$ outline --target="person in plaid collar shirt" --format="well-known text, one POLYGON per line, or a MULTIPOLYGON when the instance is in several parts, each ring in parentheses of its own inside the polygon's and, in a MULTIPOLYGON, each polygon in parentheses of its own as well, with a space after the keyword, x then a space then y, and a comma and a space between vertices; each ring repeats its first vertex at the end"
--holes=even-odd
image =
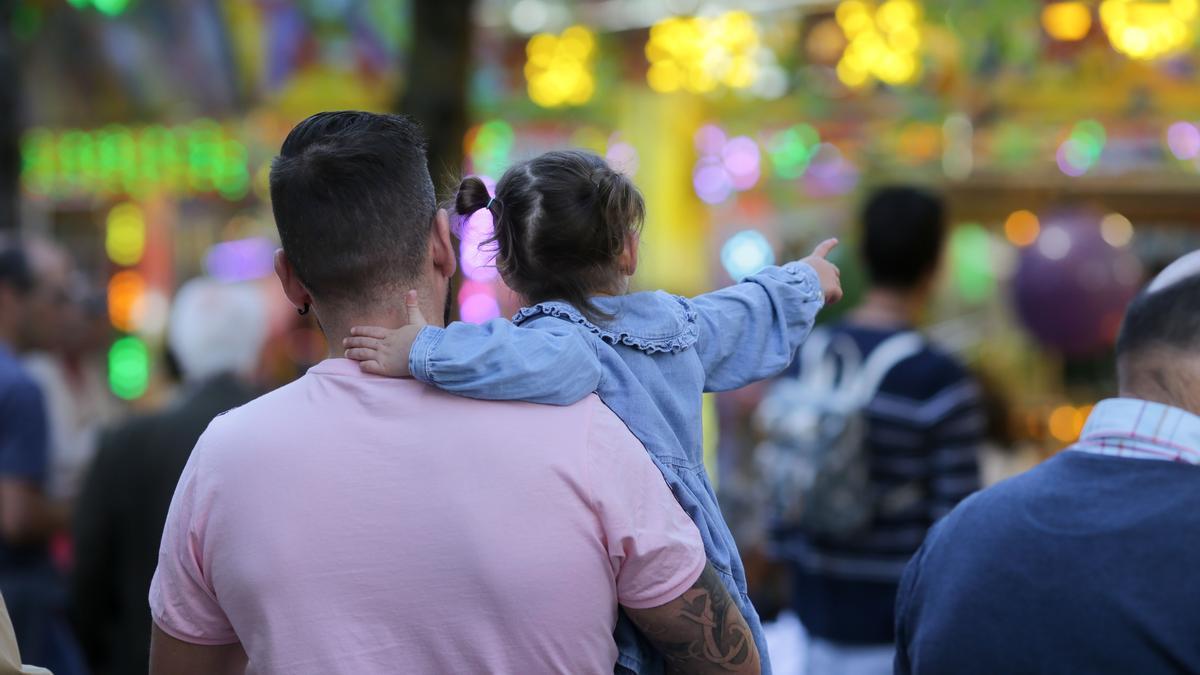
POLYGON ((1200 557, 1200 351, 1200 254, 1199 250, 1172 264, 1129 306, 1116 347, 1120 397, 1097 404, 1077 444, 1034 469, 968 498, 934 528, 904 573, 898 598, 896 674, 930 675, 970 673, 1200 673, 1200 577, 1194 568, 1200 557))

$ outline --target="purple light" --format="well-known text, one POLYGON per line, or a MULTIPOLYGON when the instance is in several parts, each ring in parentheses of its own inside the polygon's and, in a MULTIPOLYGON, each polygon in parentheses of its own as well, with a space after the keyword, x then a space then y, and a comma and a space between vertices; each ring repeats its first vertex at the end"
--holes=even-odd
POLYGON ((1172 124, 1167 130, 1167 145, 1176 158, 1183 160, 1196 158, 1200 153, 1200 130, 1193 124, 1183 121, 1172 124))
POLYGON ((718 204, 724 202, 732 193, 734 189, 733 180, 721 162, 709 160, 702 160, 693 172, 693 183, 697 196, 707 204, 718 204))
POLYGON ((1086 163, 1080 164, 1075 162, 1080 159, 1078 149, 1074 147, 1076 145, 1073 140, 1069 139, 1058 148, 1056 155, 1056 159, 1059 169, 1066 175, 1072 177, 1078 177, 1084 175, 1089 168, 1086 163))
POLYGON ((844 157, 837 147, 829 143, 822 143, 816 149, 808 171, 803 178, 806 191, 810 196, 819 197, 842 195, 851 191, 856 187, 859 177, 858 169, 844 157))
POLYGON ((724 131, 715 125, 710 124, 702 127, 695 134, 694 141, 698 152, 703 156, 719 156, 722 150, 725 145, 727 136, 724 131))
POLYGON ((724 167, 731 178, 733 186, 738 190, 746 190, 752 188, 758 181, 760 174, 760 152, 757 143, 751 138, 744 136, 740 136, 729 140, 722 149, 722 159, 724 167))
POLYGON ((206 254, 204 265, 207 274, 216 279, 232 282, 253 280, 269 276, 273 271, 273 258, 277 245, 269 239, 257 237, 218 243, 213 245, 206 254))
POLYGON ((461 302, 460 309, 460 316, 463 321, 470 323, 482 323, 500 317, 500 308, 497 300, 488 288, 488 290, 470 295, 461 302))
POLYGON ((494 245, 483 246, 484 242, 490 238, 493 232, 493 218, 491 212, 485 209, 481 209, 473 214, 463 223, 460 247, 460 260, 464 276, 474 281, 488 282, 498 278, 498 271, 494 264, 494 245))
POLYGON ((609 146, 606 155, 606 160, 613 169, 627 176, 632 177, 636 175, 639 165, 639 157, 637 151, 631 144, 624 142, 616 142, 609 146))

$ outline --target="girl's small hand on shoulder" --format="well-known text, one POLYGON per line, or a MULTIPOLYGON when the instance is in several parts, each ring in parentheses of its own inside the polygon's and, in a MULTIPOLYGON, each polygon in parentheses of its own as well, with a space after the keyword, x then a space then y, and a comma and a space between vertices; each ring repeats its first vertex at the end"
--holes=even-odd
POLYGON ((351 337, 343 339, 345 357, 359 362, 362 371, 371 374, 392 377, 410 377, 409 358, 412 347, 419 333, 427 324, 419 309, 416 291, 409 291, 406 297, 406 306, 408 314, 408 324, 395 329, 367 326, 356 326, 351 328, 351 337))

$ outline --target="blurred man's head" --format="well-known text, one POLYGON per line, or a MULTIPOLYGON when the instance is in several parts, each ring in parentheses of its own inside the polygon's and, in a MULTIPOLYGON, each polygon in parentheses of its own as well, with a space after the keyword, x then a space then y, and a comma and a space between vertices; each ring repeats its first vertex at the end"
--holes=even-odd
POLYGON ((323 324, 370 314, 382 308, 403 307, 403 293, 412 287, 422 292, 422 303, 438 303, 434 316, 441 316, 441 305, 453 268, 446 275, 443 246, 449 250, 448 219, 436 206, 434 189, 427 166, 424 140, 419 127, 407 117, 359 112, 317 113, 292 129, 272 167, 270 178, 272 205, 284 252, 277 259, 277 270, 291 301, 299 307, 311 299, 323 324))
POLYGON ((1194 252, 1169 266, 1128 308, 1117 342, 1117 365, 1121 395, 1160 402, 1200 414, 1200 254, 1194 252))
POLYGON ((903 292, 921 291, 929 287, 936 275, 942 253, 945 237, 944 208, 939 197, 917 188, 897 186, 879 189, 870 196, 863 210, 860 252, 871 283, 874 287, 903 292))
POLYGON ((34 287, 33 274, 26 254, 22 249, 11 243, 0 242, 0 344, 15 349, 20 349, 19 336, 22 325, 27 322, 29 299, 34 287))
POLYGON ((186 282, 177 293, 172 308, 168 326, 167 344, 185 381, 198 381, 225 374, 250 375, 256 368, 266 336, 267 327, 266 305, 260 289, 252 285, 227 283, 207 278, 198 278, 186 282))
POLYGON ((71 280, 74 267, 71 258, 62 247, 45 239, 36 238, 26 241, 25 248, 33 275, 34 286, 30 294, 27 319, 21 328, 19 339, 24 348, 34 350, 54 350, 61 346, 66 333, 72 298, 71 293, 71 280))

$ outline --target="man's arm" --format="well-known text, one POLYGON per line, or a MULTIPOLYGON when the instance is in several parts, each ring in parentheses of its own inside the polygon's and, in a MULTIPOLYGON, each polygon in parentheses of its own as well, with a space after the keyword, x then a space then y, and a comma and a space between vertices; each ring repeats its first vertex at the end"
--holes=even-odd
POLYGON ((760 657, 749 626, 711 565, 707 564, 697 581, 677 599, 659 607, 644 609, 625 608, 626 613, 648 639, 664 656, 671 672, 703 674, 760 673, 760 657))
POLYGON ((169 635, 155 624, 152 629, 149 675, 240 675, 245 673, 248 662, 247 656, 240 642, 222 645, 198 645, 179 640, 169 635))
POLYGON ((15 386, 0 401, 0 537, 8 544, 36 543, 67 527, 68 519, 65 507, 54 505, 45 495, 41 486, 48 469, 48 431, 45 409, 41 392, 29 381, 15 386))

